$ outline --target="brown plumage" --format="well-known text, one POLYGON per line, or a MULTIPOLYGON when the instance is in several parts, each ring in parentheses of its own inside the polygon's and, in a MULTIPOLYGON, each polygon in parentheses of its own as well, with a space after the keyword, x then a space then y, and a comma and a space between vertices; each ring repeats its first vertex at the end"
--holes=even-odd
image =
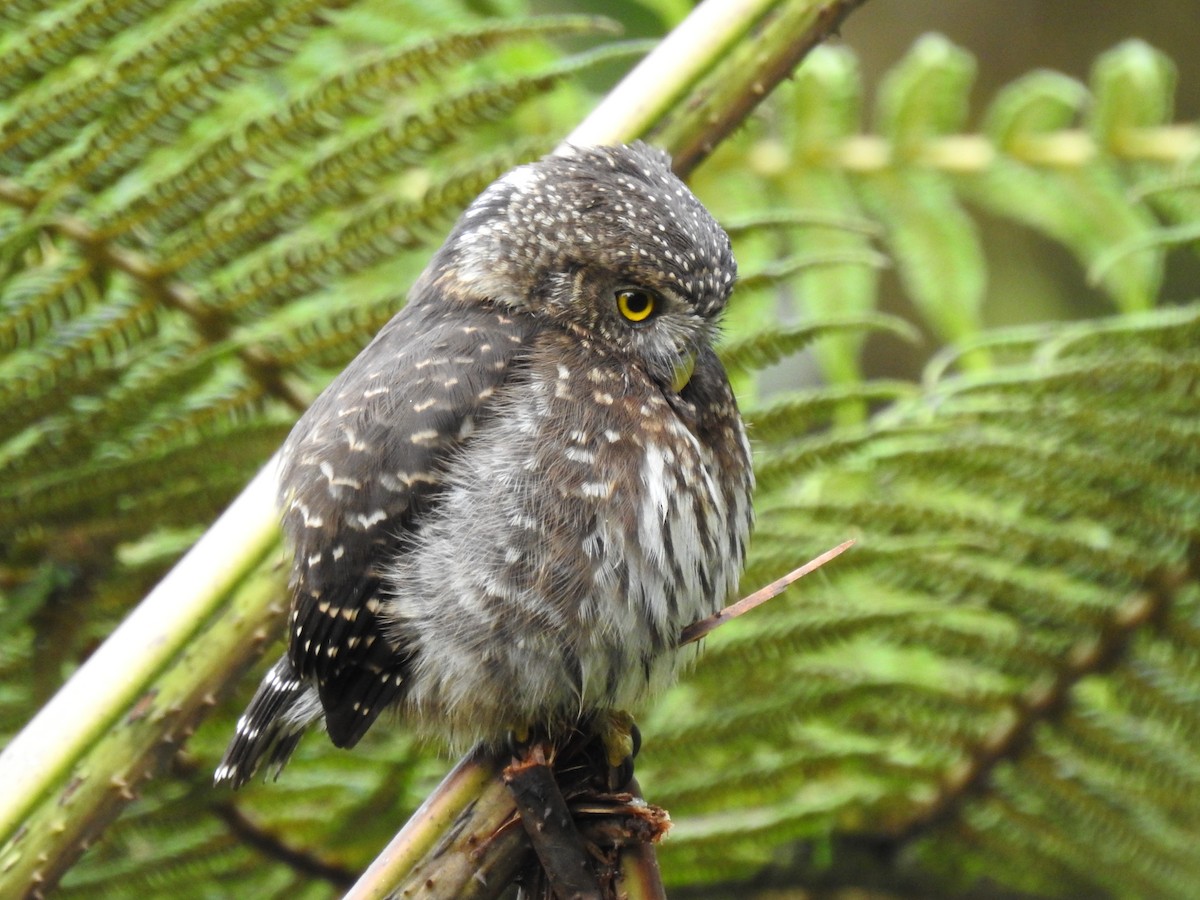
POLYGON ((329 387, 297 424, 284 449, 280 489, 285 531, 295 553, 288 651, 263 680, 217 772, 218 783, 243 784, 263 762, 282 767, 306 726, 322 719, 335 745, 353 746, 385 708, 395 706, 410 726, 457 744, 480 740, 499 744, 511 730, 566 728, 601 712, 625 708, 671 681, 681 661, 676 645, 682 627, 717 610, 736 588, 751 520, 749 451, 734 399, 711 342, 736 272, 727 236, 671 171, 666 154, 638 145, 581 149, 515 169, 492 185, 469 207, 411 292, 407 305, 329 387))

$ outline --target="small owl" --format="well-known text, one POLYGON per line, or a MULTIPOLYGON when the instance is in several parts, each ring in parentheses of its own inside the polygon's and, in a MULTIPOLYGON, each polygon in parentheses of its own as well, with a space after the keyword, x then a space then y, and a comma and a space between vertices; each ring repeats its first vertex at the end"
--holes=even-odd
POLYGON ((671 682, 690 651, 677 648, 682 627, 719 609, 736 589, 751 524, 752 469, 743 424, 712 342, 737 272, 728 236, 672 171, 666 154, 639 143, 630 146, 575 148, 514 169, 487 188, 465 211, 397 314, 300 419, 282 450, 280 495, 285 533, 294 551, 287 652, 264 677, 216 773, 216 782, 240 786, 264 763, 281 769, 307 726, 321 722, 337 747, 353 747, 384 709, 395 708, 409 727, 459 747, 479 740, 497 746, 534 728, 552 736, 634 705, 671 682))

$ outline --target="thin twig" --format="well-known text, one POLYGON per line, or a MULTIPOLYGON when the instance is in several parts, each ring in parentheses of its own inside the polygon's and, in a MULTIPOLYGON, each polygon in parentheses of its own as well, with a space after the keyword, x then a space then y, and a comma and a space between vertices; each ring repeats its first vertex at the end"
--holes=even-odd
POLYGON ((214 814, 229 828, 232 835, 242 842, 256 849, 269 858, 279 861, 299 874, 329 882, 340 891, 344 891, 354 883, 357 874, 353 871, 326 861, 310 853, 291 847, 276 835, 262 828, 252 821, 231 802, 222 802, 213 805, 214 814))
POLYGON ((829 550, 777 580, 728 606, 712 616, 697 621, 684 628, 680 637, 680 646, 698 641, 726 622, 741 615, 781 594, 784 590, 796 581, 827 563, 854 545, 855 540, 848 540, 829 550))

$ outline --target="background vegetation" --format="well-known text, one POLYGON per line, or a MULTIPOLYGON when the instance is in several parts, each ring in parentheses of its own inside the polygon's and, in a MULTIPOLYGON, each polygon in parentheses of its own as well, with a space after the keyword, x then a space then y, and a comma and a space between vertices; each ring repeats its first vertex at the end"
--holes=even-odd
MULTIPOLYGON (((1200 22, 1186 1, 1133 4, 871 0, 693 174, 694 189, 731 230, 743 275, 727 323, 724 350, 755 438, 759 524, 744 585, 751 589, 851 535, 857 549, 774 603, 712 636, 697 672, 643 716, 639 780, 676 823, 659 856, 673 897, 867 889, 882 895, 1189 897, 1200 872, 1200 422, 1200 309, 1195 296, 1200 218, 1200 22)), ((624 28, 578 14, 584 4, 90 0, 0 6, 0 735, 14 737, 261 468, 302 409, 393 313, 459 210, 498 173, 555 145, 655 40, 688 14, 686 2, 603 4, 624 28)), ((332 896, 349 884, 449 766, 396 728, 379 727, 351 754, 310 736, 281 780, 233 795, 210 788, 211 771, 257 678, 247 667, 277 631, 282 551, 271 536, 228 542, 221 591, 180 630, 187 651, 148 650, 138 679, 94 686, 95 706, 72 711, 95 730, 32 759, 17 741, 0 758, 7 785, 42 767, 46 783, 0 805, 0 896, 62 877, 59 896, 332 896)), ((710 113, 724 113, 815 3, 776 3, 757 29, 736 33, 652 126, 651 138, 675 150, 693 145, 710 113)), ((210 574, 191 569, 168 584, 181 595, 210 574)))

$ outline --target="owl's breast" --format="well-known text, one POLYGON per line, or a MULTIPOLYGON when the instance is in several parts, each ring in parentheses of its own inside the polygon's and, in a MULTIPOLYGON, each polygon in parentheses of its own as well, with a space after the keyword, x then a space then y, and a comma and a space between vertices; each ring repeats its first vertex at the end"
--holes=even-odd
MULTIPOLYGON (((675 648, 682 627, 717 610, 736 587, 749 527, 749 464, 735 405, 715 417, 710 406, 667 396, 636 368, 581 345, 535 347, 520 376, 500 390, 494 412, 451 461, 448 490, 420 524, 416 541, 402 554, 391 571, 388 614, 399 643, 415 648, 411 703, 433 715, 471 720, 485 730, 511 728, 518 722, 576 718, 581 712, 635 704, 643 695, 671 680, 679 662, 675 648)), ((721 370, 698 372, 700 379, 714 379, 728 389, 721 370)))

